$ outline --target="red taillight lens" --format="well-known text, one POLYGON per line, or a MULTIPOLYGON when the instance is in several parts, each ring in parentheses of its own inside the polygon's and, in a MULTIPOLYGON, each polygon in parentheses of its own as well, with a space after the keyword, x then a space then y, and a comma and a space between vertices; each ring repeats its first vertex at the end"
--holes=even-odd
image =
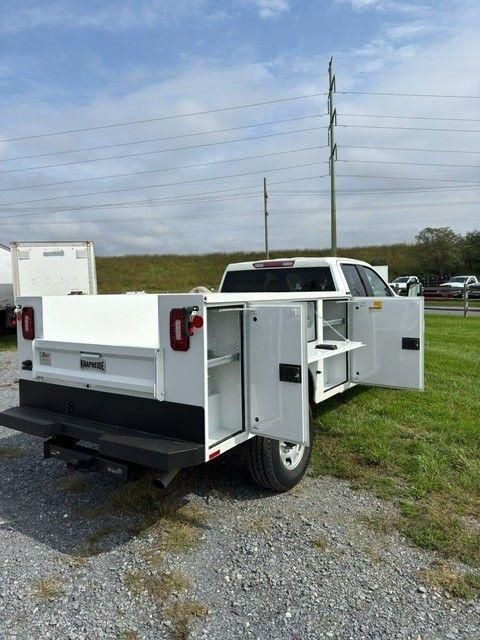
POLYGON ((33 307, 24 307, 22 310, 22 315, 21 319, 22 331, 23 338, 26 340, 33 340, 35 337, 34 311, 33 307))
POLYGON ((190 336, 188 324, 188 319, 186 316, 186 310, 183 308, 173 308, 170 312, 170 342, 172 350, 181 351, 188 351, 190 344, 190 336))
POLYGON ((202 328, 203 324, 203 317, 197 314, 193 316, 192 321, 192 325, 194 329, 198 329, 202 328))

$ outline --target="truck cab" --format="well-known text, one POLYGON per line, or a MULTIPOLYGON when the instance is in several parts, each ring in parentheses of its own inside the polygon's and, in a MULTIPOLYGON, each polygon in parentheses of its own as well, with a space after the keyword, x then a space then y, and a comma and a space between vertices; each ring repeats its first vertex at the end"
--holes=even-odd
POLYGON ((395 296, 394 292, 372 266, 365 262, 348 258, 326 257, 295 257, 282 259, 235 263, 228 265, 223 275, 219 291, 227 293, 262 292, 290 292, 335 291, 358 296, 395 296))

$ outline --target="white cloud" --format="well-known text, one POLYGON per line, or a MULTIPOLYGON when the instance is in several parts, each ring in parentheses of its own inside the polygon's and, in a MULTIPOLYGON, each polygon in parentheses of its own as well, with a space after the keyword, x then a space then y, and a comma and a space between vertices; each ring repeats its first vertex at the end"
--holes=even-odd
POLYGON ((388 13, 411 14, 419 15, 427 13, 429 10, 427 6, 417 2, 413 2, 398 0, 334 0, 338 4, 347 4, 355 11, 364 11, 370 9, 383 13, 388 13))
POLYGON ((196 14, 203 7, 203 0, 177 0, 173 2, 166 0, 124 0, 114 3, 106 3, 95 10, 72 0, 57 0, 42 6, 36 3, 27 4, 7 3, 2 10, 2 18, 0 22, 0 33, 10 35, 39 28, 56 27, 67 29, 81 29, 86 28, 111 31, 120 31, 139 28, 148 28, 160 24, 164 24, 184 16, 196 14))
POLYGON ((247 2, 254 5, 258 8, 258 13, 261 18, 274 18, 290 10, 290 5, 289 0, 243 0, 243 2, 247 2))

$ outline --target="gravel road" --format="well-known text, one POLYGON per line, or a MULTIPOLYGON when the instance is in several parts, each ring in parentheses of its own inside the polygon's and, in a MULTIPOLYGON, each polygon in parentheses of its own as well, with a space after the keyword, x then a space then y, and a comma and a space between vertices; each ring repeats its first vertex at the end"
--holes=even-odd
MULTIPOLYGON (((266 495, 251 486, 235 456, 182 473, 163 494, 145 482, 125 486, 109 476, 72 473, 57 461, 42 461, 42 442, 0 427, 0 639, 69 639, 156 640, 175 638, 224 640, 246 638, 262 640, 345 639, 476 640, 480 638, 480 603, 457 600, 430 585, 423 574, 435 561, 435 556, 411 547, 397 535, 379 532, 368 522, 391 512, 392 507, 333 478, 308 479, 285 496, 266 495)), ((0 410, 17 403, 15 354, 3 352, 0 356, 0 410)))

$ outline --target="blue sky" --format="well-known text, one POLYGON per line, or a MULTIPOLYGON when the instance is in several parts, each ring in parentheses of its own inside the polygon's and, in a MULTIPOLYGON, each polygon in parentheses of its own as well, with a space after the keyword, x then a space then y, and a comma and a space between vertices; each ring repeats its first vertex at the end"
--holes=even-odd
POLYGON ((112 253, 259 249, 261 245, 261 182, 264 171, 269 180, 272 243, 275 248, 327 247, 329 211, 327 165, 325 103, 328 58, 333 54, 337 86, 339 164, 339 240, 341 245, 409 241, 422 226, 448 224, 461 232, 479 225, 478 168, 480 100, 378 95, 384 93, 479 95, 480 45, 478 41, 479 3, 467 0, 413 2, 409 0, 253 0, 169 2, 158 0, 103 2, 13 2, 3 0, 0 22, 0 188, 1 241, 44 238, 93 238, 100 253, 112 253), (51 136, 39 135, 163 117, 167 115, 182 116, 166 120, 51 136), (295 100, 201 115, 185 115, 232 106, 280 100, 287 96, 295 100))

